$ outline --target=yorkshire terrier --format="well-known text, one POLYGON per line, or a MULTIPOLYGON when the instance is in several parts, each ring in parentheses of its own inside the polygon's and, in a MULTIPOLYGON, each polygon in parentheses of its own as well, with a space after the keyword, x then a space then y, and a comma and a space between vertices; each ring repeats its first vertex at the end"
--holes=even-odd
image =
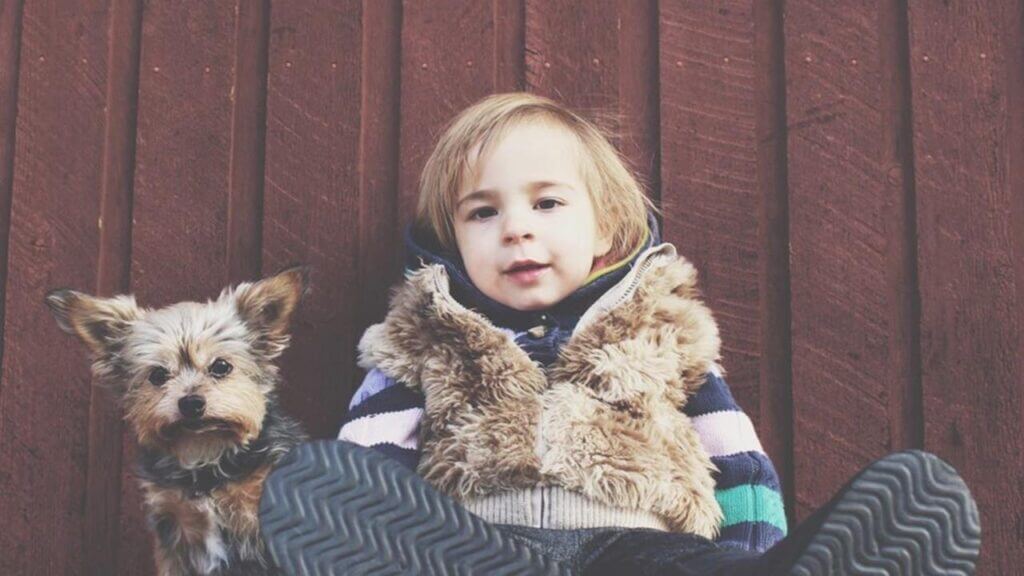
POLYGON ((140 446, 137 472, 154 541, 156 561, 160 575, 267 575, 280 574, 266 552, 259 530, 258 508, 264 480, 275 464, 294 446, 306 438, 298 423, 282 414, 274 393, 280 379, 275 361, 289 345, 288 322, 308 285, 307 268, 294 267, 262 280, 223 290, 217 299, 205 303, 183 302, 159 309, 139 308, 131 295, 100 298, 65 289, 50 292, 45 299, 61 328, 83 340, 91 354, 95 381, 110 388, 121 405, 140 446))

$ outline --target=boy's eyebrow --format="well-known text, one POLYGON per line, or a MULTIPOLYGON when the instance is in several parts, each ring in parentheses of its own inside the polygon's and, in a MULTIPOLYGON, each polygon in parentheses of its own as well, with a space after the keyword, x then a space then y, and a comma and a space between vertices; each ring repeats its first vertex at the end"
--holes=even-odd
MULTIPOLYGON (((464 202, 485 198, 495 195, 497 191, 493 189, 480 189, 468 194, 457 202, 455 207, 456 211, 464 202)), ((572 186, 564 182, 549 180, 531 182, 527 187, 531 193, 547 187, 555 186, 560 187, 573 188, 572 186)))
POLYGON ((481 189, 468 194, 464 197, 457 201, 455 208, 457 210, 464 203, 473 200, 485 198, 489 197, 495 194, 495 191, 491 189, 481 189))

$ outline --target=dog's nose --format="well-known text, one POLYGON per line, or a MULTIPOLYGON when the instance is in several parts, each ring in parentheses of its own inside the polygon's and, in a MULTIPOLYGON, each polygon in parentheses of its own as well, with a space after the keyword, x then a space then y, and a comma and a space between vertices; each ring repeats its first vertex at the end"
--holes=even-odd
POLYGON ((205 401, 203 397, 198 395, 189 395, 179 399, 179 409, 182 415, 187 418, 197 418, 203 415, 205 405, 205 401))

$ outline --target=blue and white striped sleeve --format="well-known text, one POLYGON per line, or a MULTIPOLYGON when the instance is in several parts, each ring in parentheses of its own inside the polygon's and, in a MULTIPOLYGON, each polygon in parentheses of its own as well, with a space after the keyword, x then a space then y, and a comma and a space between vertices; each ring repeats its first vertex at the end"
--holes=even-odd
POLYGON ((717 370, 707 373, 706 382, 689 401, 683 410, 691 419, 705 448, 719 471, 716 475, 715 495, 724 513, 724 519, 717 542, 721 545, 753 551, 763 552, 785 537, 788 529, 778 475, 771 461, 764 451, 751 421, 735 401, 725 381, 717 370))
POLYGON ((378 370, 373 369, 367 373, 363 383, 354 395, 347 415, 339 432, 338 439, 373 448, 415 470, 420 454, 418 436, 419 424, 423 414, 424 400, 422 395, 386 376, 378 370))

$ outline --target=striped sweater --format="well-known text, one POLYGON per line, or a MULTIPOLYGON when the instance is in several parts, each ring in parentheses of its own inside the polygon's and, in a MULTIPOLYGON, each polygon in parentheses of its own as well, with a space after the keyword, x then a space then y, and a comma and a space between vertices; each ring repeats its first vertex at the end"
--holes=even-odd
MULTIPOLYGON (((719 545, 762 552, 786 536, 787 527, 777 474, 759 441, 749 418, 736 403, 720 373, 709 372, 705 383, 682 410, 691 418, 704 446, 717 468, 715 494, 725 516, 718 540, 719 545)), ((424 406, 423 396, 388 378, 376 370, 371 370, 354 396, 338 439, 376 448, 414 470, 419 460, 418 429, 424 406)))

